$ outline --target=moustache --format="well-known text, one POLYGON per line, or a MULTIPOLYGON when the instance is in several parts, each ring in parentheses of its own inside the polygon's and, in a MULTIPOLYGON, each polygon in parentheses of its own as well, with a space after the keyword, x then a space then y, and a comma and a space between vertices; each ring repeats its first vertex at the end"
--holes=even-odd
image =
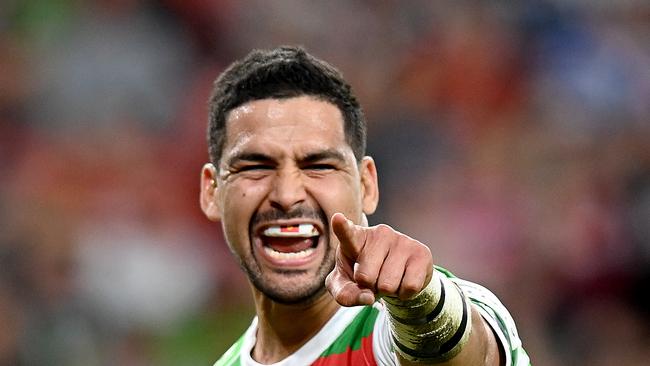
POLYGON ((288 212, 277 209, 273 209, 262 212, 257 212, 253 217, 251 223, 251 227, 254 227, 260 224, 281 220, 300 218, 319 220, 323 223, 324 227, 328 227, 328 220, 326 215, 322 209, 317 209, 306 207, 299 207, 288 212))

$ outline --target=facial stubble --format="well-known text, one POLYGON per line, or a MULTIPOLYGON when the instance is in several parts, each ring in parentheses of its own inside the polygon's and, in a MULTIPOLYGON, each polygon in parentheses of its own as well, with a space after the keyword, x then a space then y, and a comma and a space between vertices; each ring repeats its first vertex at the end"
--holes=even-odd
POLYGON ((239 262, 240 266, 256 289, 264 294, 273 301, 286 305, 299 304, 308 305, 315 301, 326 291, 325 280, 328 274, 333 270, 335 263, 334 251, 330 243, 329 228, 327 216, 323 211, 309 208, 300 208, 287 213, 277 210, 256 214, 251 221, 249 228, 249 241, 250 255, 243 256, 235 252, 231 245, 231 250, 239 262), (318 219, 323 225, 324 232, 317 239, 320 245, 325 245, 322 262, 310 280, 304 280, 299 277, 309 276, 309 270, 286 269, 279 269, 273 270, 273 274, 285 277, 290 284, 280 284, 275 282, 263 273, 256 257, 252 241, 253 233, 251 228, 262 222, 270 222, 274 220, 299 218, 318 219), (296 281, 303 281, 291 285, 292 279, 296 281))

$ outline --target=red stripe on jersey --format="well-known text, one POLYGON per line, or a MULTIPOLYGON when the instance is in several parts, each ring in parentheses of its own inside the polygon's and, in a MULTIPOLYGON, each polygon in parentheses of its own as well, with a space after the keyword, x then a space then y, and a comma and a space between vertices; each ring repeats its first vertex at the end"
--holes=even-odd
POLYGON ((315 361, 311 366, 377 366, 372 349, 372 342, 373 336, 371 334, 361 339, 361 347, 357 350, 352 350, 349 346, 345 352, 337 354, 333 354, 326 356, 322 356, 315 361))

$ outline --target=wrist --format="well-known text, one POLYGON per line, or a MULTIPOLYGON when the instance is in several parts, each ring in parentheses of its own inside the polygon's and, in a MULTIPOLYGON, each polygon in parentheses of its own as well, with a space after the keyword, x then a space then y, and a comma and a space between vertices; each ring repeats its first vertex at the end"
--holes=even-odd
POLYGON ((434 276, 426 287, 419 293, 411 299, 403 300, 393 297, 384 297, 383 301, 388 311, 393 339, 396 351, 404 358, 411 361, 443 362, 456 356, 467 342, 471 331, 471 306, 469 301, 458 286, 445 277, 438 275, 434 270, 434 276))

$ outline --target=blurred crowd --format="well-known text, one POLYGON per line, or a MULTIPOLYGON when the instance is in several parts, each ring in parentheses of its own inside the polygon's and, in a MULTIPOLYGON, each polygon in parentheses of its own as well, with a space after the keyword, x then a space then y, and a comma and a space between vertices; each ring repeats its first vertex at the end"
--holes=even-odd
POLYGON ((0 365, 211 365, 245 328, 253 315, 248 286, 225 244, 218 224, 206 221, 198 206, 199 170, 208 157, 206 143, 207 101, 213 80, 228 63, 254 49, 295 43, 337 66, 352 85, 365 109, 369 125, 369 152, 378 163, 381 195, 379 211, 370 218, 371 224, 387 223, 431 246, 436 263, 465 278, 488 286, 503 300, 517 322, 524 345, 535 365, 648 365, 650 351, 650 3, 642 0, 612 1, 369 1, 159 0, 4 0, 0 9, 0 365))

